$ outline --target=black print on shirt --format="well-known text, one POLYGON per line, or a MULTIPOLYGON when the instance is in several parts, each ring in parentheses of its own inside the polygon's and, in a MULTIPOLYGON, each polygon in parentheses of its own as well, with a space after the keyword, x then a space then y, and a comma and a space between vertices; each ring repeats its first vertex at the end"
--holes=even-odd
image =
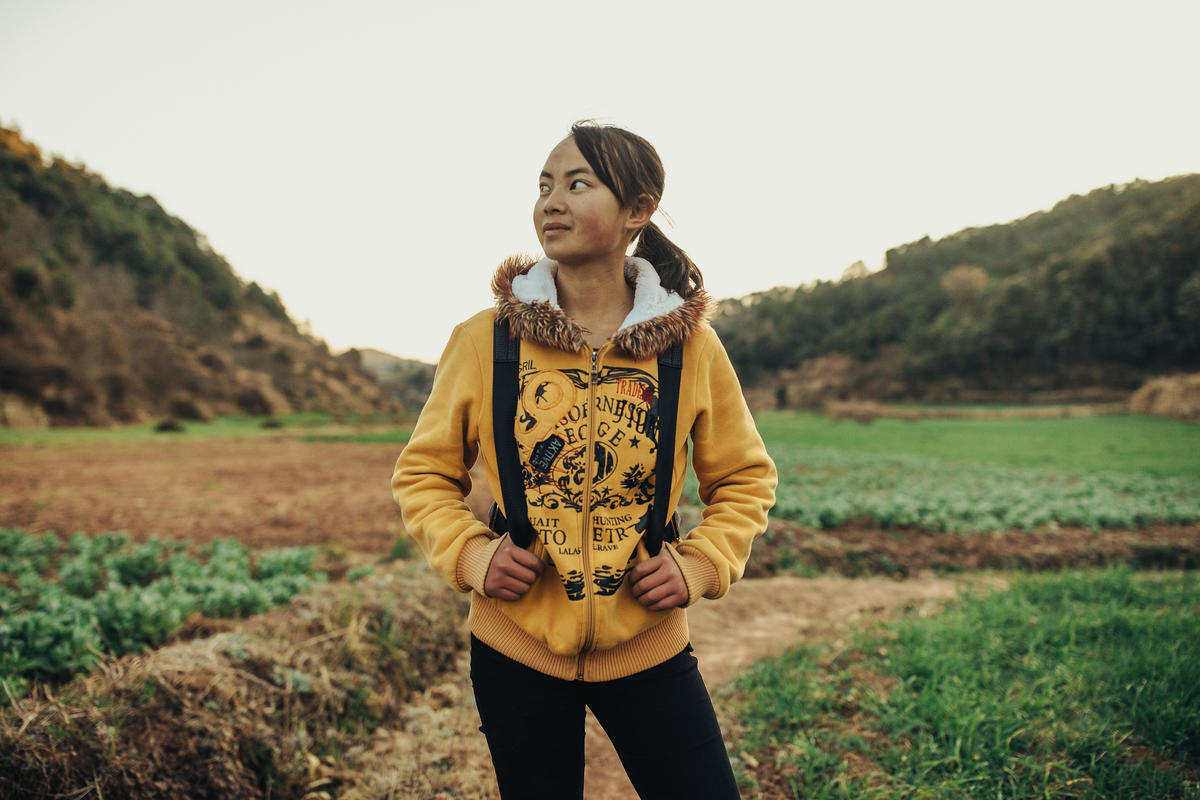
POLYGON ((522 457, 522 476, 531 515, 553 519, 557 510, 581 513, 587 504, 594 514, 581 531, 582 542, 566 535, 563 528, 551 525, 535 527, 544 544, 562 555, 578 554, 584 545, 593 553, 593 575, 585 576, 574 570, 561 577, 571 600, 584 598, 584 583, 590 580, 599 596, 616 593, 629 567, 611 562, 635 557, 630 545, 640 537, 646 510, 653 499, 658 427, 656 380, 654 374, 632 367, 602 367, 596 376, 592 405, 588 404, 590 373, 586 370, 531 370, 522 374, 516 434, 522 457))
POLYGON ((617 568, 607 565, 602 565, 593 571, 592 580, 597 589, 597 595, 604 596, 615 594, 620 586, 631 567, 636 556, 636 549, 630 555, 629 559, 623 567, 617 568))
POLYGON ((626 570, 622 568, 615 569, 607 565, 602 565, 593 572, 593 582, 597 589, 597 594, 603 596, 615 594, 624 578, 626 570))
POLYGON ((584 586, 584 577, 582 571, 578 570, 572 570, 567 573, 560 576, 567 594, 569 601, 575 601, 583 599, 585 595, 584 586))
POLYGON ((588 373, 584 370, 543 370, 525 375, 521 387, 521 411, 518 421, 518 443, 525 456, 523 476, 531 507, 582 511, 589 456, 592 469, 592 507, 599 509, 617 509, 650 501, 653 490, 653 462, 657 440, 655 377, 646 371, 630 367, 606 367, 599 370, 594 408, 588 409, 586 399, 588 373), (622 464, 622 457, 638 459, 636 463, 622 464), (592 439, 591 453, 587 452, 584 441, 592 439), (608 479, 621 470, 615 483, 608 479))

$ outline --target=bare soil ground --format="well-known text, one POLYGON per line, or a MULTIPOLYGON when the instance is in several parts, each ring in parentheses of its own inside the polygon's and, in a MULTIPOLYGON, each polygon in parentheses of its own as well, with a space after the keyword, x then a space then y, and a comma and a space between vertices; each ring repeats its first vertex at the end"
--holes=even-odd
POLYGON ((0 446, 0 526, 25 528, 28 532, 55 531, 63 534, 126 531, 139 541, 153 536, 189 539, 200 544, 216 538, 235 538, 252 547, 340 544, 357 551, 385 554, 402 529, 400 515, 390 495, 389 480, 401 446, 390 444, 327 443, 264 437, 256 439, 159 440, 125 443, 0 446))
MULTIPOLYGON (((53 530, 63 534, 126 531, 139 541, 152 536, 190 539, 199 544, 219 537, 236 538, 249 546, 340 545, 365 554, 386 552, 404 529, 390 493, 390 476, 401 446, 392 444, 304 442, 294 438, 263 437, 242 439, 154 440, 147 442, 0 446, 0 526, 21 527, 32 532, 53 530)), ((1200 525, 1154 526, 1139 530, 1046 529, 969 535, 902 530, 884 531, 864 521, 831 532, 806 529, 785 520, 773 520, 771 535, 758 542, 746 576, 758 577, 783 571, 797 563, 852 577, 874 574, 907 577, 925 570, 964 570, 994 568, 1047 569, 1102 564, 1117 561, 1176 568, 1200 566, 1200 525)), ((469 502, 481 514, 490 499, 476 494, 469 502)))

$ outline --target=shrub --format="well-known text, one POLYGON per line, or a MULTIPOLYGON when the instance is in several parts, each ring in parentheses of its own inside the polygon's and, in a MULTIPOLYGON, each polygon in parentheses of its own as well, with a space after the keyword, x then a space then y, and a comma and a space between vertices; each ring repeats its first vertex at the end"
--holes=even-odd
POLYGON ((407 535, 401 535, 394 540, 386 560, 408 559, 414 557, 412 543, 407 535))
POLYGON ((37 299, 42 295, 41 265, 31 260, 26 260, 17 266, 12 274, 11 283, 13 294, 17 297, 24 300, 37 299))

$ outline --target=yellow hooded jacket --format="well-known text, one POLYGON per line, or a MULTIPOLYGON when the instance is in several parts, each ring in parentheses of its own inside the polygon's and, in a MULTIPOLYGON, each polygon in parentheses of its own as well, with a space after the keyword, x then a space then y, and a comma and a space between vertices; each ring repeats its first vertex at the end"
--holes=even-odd
POLYGON ((438 365, 431 395, 396 466, 391 484, 407 528, 434 567, 456 590, 471 592, 470 631, 483 642, 523 664, 555 677, 596 681, 618 679, 662 662, 682 650, 689 639, 685 610, 648 611, 635 599, 624 576, 649 554, 641 541, 653 495, 657 432, 648 411, 657 391, 657 355, 679 342, 684 344, 670 517, 678 502, 686 470, 689 437, 704 510, 701 523, 666 548, 681 568, 692 604, 702 597, 720 598, 742 574, 754 539, 764 531, 776 488, 776 470, 757 432, 727 354, 707 321, 713 304, 702 290, 686 300, 662 287, 652 265, 641 259, 627 259, 626 278, 635 288, 634 309, 608 343, 593 351, 579 326, 558 308, 553 262, 510 259, 499 267, 492 282, 497 304, 456 327, 438 365), (492 432, 492 336, 496 316, 507 319, 513 335, 521 339, 517 418, 514 422, 530 521, 537 534, 529 549, 547 565, 530 590, 515 602, 485 596, 483 578, 502 538, 476 519, 463 500, 470 489, 469 468, 481 457, 490 493, 502 504, 492 432))

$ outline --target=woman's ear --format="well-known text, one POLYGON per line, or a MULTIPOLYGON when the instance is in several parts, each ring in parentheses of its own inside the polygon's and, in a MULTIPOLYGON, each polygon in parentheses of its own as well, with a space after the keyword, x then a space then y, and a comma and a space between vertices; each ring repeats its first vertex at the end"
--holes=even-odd
POLYGON ((639 231, 648 224, 657 209, 657 205, 649 194, 643 193, 636 198, 630 208, 630 215, 626 227, 631 230, 639 231))

